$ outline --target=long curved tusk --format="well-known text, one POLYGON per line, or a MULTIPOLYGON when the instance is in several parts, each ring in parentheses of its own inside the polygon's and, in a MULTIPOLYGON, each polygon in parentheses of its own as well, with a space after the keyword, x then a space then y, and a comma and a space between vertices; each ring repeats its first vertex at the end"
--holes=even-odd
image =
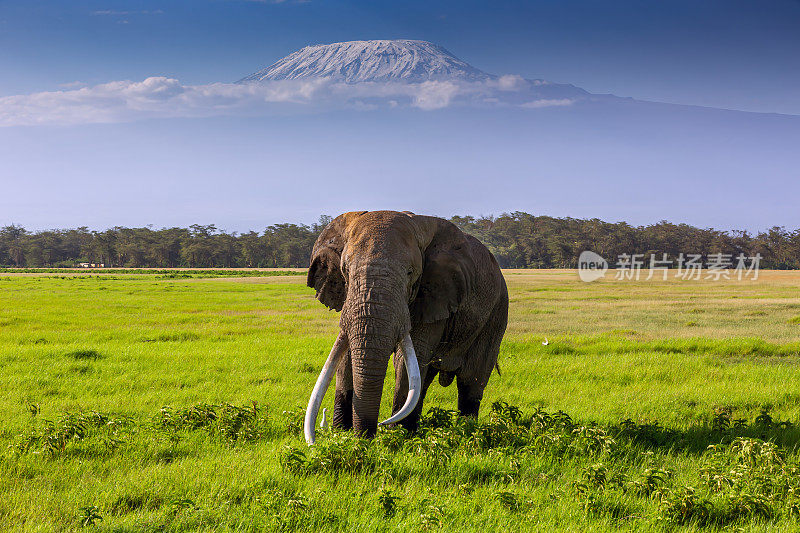
POLYGON ((416 355, 410 335, 407 333, 401 342, 401 354, 407 370, 409 387, 407 399, 401 409, 388 419, 378 424, 380 426, 395 423, 407 417, 415 408, 419 400, 421 393, 421 377, 416 355))
POLYGON ((340 332, 322 369, 311 394, 304 420, 304 433, 305 439, 308 445, 313 445, 315 442, 315 426, 319 410, 325 394, 334 375, 342 359, 342 355, 347 351, 348 347, 347 339, 344 333, 340 332))

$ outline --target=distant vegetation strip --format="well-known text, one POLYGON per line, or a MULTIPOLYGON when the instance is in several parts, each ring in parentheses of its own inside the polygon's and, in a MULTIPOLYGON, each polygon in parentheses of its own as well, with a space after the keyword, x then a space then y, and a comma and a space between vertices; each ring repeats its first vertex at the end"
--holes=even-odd
MULTIPOLYGON (((161 229, 116 227, 102 231, 92 231, 85 227, 32 232, 15 225, 0 228, 0 266, 19 268, 42 267, 74 267, 81 263, 118 267, 197 268, 280 268, 306 267, 313 242, 332 217, 322 216, 316 224, 309 225, 285 223, 269 226, 263 232, 227 233, 212 225, 193 225, 187 228, 165 228, 161 229)), ((790 230, 777 226, 755 234, 745 231, 725 231, 663 221, 649 226, 633 226, 625 222, 610 223, 595 219, 558 218, 516 212, 495 217, 454 216, 450 220, 463 230, 477 237, 489 247, 503 268, 575 268, 581 251, 588 250, 597 252, 613 264, 621 254, 643 254, 646 259, 652 254, 661 259, 663 254, 674 261, 681 254, 701 254, 706 261, 710 254, 729 254, 734 258, 740 254, 750 257, 760 254, 762 258, 760 267, 768 269, 800 269, 800 229, 790 230)))

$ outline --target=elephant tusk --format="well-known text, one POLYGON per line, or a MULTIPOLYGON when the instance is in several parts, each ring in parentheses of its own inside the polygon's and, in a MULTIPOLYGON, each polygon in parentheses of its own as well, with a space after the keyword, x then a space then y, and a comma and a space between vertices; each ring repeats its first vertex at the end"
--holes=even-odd
POLYGON ((408 381, 409 387, 407 399, 399 411, 386 420, 377 424, 381 426, 395 423, 409 416, 418 403, 421 393, 421 377, 416 355, 410 335, 407 332, 400 344, 400 352, 405 364, 408 376, 408 381))
POLYGON ((305 416, 304 423, 304 433, 305 439, 308 445, 313 445, 315 442, 315 426, 319 410, 325 394, 336 371, 342 359, 342 355, 348 350, 348 344, 347 339, 343 332, 340 332, 322 369, 311 394, 305 416))

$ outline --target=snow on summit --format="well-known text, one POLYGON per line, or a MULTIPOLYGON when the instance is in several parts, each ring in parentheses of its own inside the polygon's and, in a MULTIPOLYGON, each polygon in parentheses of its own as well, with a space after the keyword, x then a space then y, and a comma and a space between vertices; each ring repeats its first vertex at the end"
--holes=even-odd
POLYGON ((320 45, 308 46, 289 55, 270 66, 242 79, 240 83, 280 80, 295 80, 313 78, 326 78, 341 82, 352 83, 375 81, 400 81, 419 82, 431 80, 448 80, 481 81, 496 78, 459 59, 440 46, 422 40, 370 40, 366 41, 351 41, 320 45))

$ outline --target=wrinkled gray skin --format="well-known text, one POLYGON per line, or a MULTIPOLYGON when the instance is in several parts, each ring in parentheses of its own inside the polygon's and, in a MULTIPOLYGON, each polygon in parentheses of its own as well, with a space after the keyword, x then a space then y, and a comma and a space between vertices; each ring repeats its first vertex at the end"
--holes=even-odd
MULTIPOLYGON (((496 364, 501 341, 507 325, 508 297, 506 285, 497 262, 485 246, 444 219, 391 211, 347 212, 333 220, 321 233, 313 248, 307 284, 316 290, 318 299, 329 308, 341 311, 340 328, 347 338, 350 348, 337 371, 333 423, 334 427, 350 429, 367 436, 375 435, 377 427, 382 390, 389 359, 401 338, 409 331, 418 358, 423 386, 420 399, 412 414, 399 423, 411 431, 416 430, 427 388, 438 374, 440 385, 447 386, 456 378, 458 390, 458 409, 463 416, 477 416, 484 389, 496 364)), ((393 414, 403 406, 408 390, 408 379, 402 358, 396 355, 393 414)))

